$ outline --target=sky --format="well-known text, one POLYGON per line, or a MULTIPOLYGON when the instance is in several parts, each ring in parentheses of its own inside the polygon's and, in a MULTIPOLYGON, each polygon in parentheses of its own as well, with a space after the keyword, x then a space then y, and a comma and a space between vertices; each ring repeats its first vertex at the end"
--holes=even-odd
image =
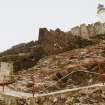
POLYGON ((105 5, 105 0, 0 0, 0 52, 1 52, 17 44, 25 42, 30 42, 28 41, 34 40, 34 41, 38 39, 38 36, 39 28, 46 27, 49 29, 54 29, 59 28, 64 31, 68 31, 69 30, 73 27, 79 25, 83 23, 90 24, 88 23, 93 23, 99 20, 97 19, 96 15, 97 5, 99 3, 104 3, 105 5))

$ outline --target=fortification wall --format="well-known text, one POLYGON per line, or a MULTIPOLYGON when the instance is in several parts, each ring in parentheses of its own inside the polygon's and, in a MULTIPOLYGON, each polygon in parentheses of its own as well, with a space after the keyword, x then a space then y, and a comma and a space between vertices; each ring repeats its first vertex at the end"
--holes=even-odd
POLYGON ((38 40, 42 46, 44 53, 49 55, 54 54, 55 54, 69 50, 73 49, 71 48, 77 48, 75 47, 79 45, 76 45, 76 44, 79 39, 76 37, 82 37, 80 38, 88 40, 92 38, 90 37, 96 37, 94 36, 105 34, 105 23, 95 22, 97 23, 91 24, 87 24, 89 25, 83 24, 82 24, 79 26, 73 27, 70 31, 66 32, 61 31, 60 29, 52 30, 49 31, 47 28, 40 28, 39 31, 39 38, 38 40))
POLYGON ((89 25, 83 24, 82 25, 72 28, 71 31, 72 35, 77 35, 82 37, 83 38, 88 39, 95 36, 103 34, 105 34, 105 23, 95 22, 97 23, 91 24, 87 24, 89 25))
POLYGON ((71 34, 71 32, 64 32, 59 29, 54 30, 56 31, 51 30, 49 31, 45 28, 40 28, 39 33, 39 41, 42 46, 44 53, 48 55, 54 54, 58 54, 57 53, 65 51, 69 49, 69 48, 73 48, 73 46, 74 48, 73 43, 75 39, 71 34))

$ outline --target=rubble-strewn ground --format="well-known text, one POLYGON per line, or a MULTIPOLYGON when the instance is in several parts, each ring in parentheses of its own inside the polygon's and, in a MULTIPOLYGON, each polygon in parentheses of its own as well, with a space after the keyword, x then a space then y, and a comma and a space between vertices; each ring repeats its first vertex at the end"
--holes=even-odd
MULTIPOLYGON (((42 59, 33 67, 27 70, 25 70, 18 72, 18 76, 19 75, 17 80, 15 84, 9 85, 10 88, 20 91, 28 92, 32 92, 32 84, 33 84, 32 80, 33 80, 32 76, 34 73, 34 77, 36 85, 36 93, 38 93, 43 92, 43 93, 55 91, 63 89, 72 88, 83 86, 86 86, 97 83, 102 82, 98 74, 94 74, 95 72, 99 73, 98 61, 99 62, 104 62, 105 60, 104 55, 105 57, 105 41, 103 40, 101 40, 101 42, 97 44, 83 48, 79 49, 76 49, 62 53, 61 53, 57 55, 52 55, 48 57, 42 59), (85 72, 83 71, 89 71, 93 73, 85 72), (67 74, 71 73, 70 75, 67 74), (64 76, 68 75, 67 77, 64 76)), ((104 63, 102 66, 103 70, 104 70, 104 63)), ((104 77, 103 81, 105 79, 104 77)))

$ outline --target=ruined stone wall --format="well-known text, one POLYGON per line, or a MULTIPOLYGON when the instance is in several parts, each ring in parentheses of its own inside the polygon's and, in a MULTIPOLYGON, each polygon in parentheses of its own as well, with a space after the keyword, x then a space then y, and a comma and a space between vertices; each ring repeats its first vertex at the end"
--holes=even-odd
POLYGON ((87 28, 88 30, 89 37, 93 37, 97 34, 95 34, 94 24, 88 24, 87 28))
POLYGON ((41 28, 39 31, 39 42, 42 46, 43 50, 44 53, 48 55, 55 54, 66 51, 69 49, 74 47, 74 44, 73 43, 75 39, 72 35, 71 32, 64 32, 59 29, 54 30, 56 31, 51 30, 49 31, 45 28, 41 28))
POLYGON ((43 51, 44 53, 48 55, 60 53, 65 51, 70 50, 73 48, 77 48, 75 47, 79 45, 76 45, 79 40, 80 39, 76 39, 77 37, 81 37, 82 39, 86 39, 88 40, 92 38, 90 37, 96 37, 94 36, 105 34, 105 23, 96 22, 95 24, 91 24, 85 25, 87 24, 82 24, 79 26, 77 26, 73 28, 69 31, 68 32, 64 32, 59 29, 57 29, 54 31, 55 30, 50 30, 50 31, 45 28, 40 28, 39 33, 39 40, 38 40, 41 45, 42 45, 43 51))
POLYGON ((97 23, 91 24, 87 24, 89 25, 83 24, 82 24, 79 26, 77 26, 70 29, 72 30, 68 31, 70 32, 64 32, 59 29, 54 30, 56 31, 51 30, 49 31, 45 28, 41 28, 39 31, 39 41, 51 41, 53 37, 53 39, 54 39, 58 37, 60 37, 61 40, 62 36, 64 40, 65 38, 66 36, 66 38, 71 36, 71 35, 76 36, 80 36, 85 39, 89 39, 91 37, 97 36, 98 35, 105 34, 105 23, 95 22, 97 23), (67 33, 68 33, 70 34, 68 35, 67 33))
POLYGON ((80 25, 80 36, 85 39, 88 39, 89 38, 89 34, 87 26, 85 24, 81 24, 83 25, 80 25))
POLYGON ((0 64, 0 81, 9 80, 10 78, 11 77, 7 77, 10 76, 12 74, 13 70, 13 64, 12 63, 2 62, 0 64))
POLYGON ((89 25, 83 24, 82 25, 72 28, 71 31, 72 35, 76 36, 74 35, 78 36, 81 36, 82 38, 89 39, 91 37, 97 36, 98 35, 105 34, 105 23, 96 22, 95 24, 87 24, 89 25))

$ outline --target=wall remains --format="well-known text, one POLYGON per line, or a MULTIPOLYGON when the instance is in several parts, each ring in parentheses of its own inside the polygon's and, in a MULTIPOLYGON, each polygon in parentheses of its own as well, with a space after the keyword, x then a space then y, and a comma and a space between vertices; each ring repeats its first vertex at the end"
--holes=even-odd
POLYGON ((88 27, 88 30, 89 38, 93 37, 97 34, 95 34, 94 24, 88 24, 87 29, 88 27))
POLYGON ((80 28, 81 27, 77 26, 71 29, 71 31, 72 35, 76 36, 80 36, 80 28))
POLYGON ((105 23, 95 22, 97 23, 91 24, 87 24, 89 25, 83 24, 82 24, 79 26, 72 28, 71 31, 72 35, 76 36, 74 35, 79 36, 81 36, 83 38, 88 39, 95 36, 105 34, 105 23))
POLYGON ((105 33, 104 32, 103 28, 103 24, 99 22, 97 22, 94 24, 95 34, 98 35, 105 33))
POLYGON ((38 41, 40 44, 41 46, 42 44, 43 52, 48 55, 60 53, 65 51, 70 50, 74 48, 77 48, 79 39, 78 37, 82 37, 80 38, 88 40, 92 38, 90 37, 96 37, 94 36, 105 34, 105 23, 96 22, 95 24, 91 24, 85 25, 87 24, 82 24, 79 26, 77 26, 73 28, 69 31, 68 32, 64 32, 59 29, 54 30, 50 30, 50 31, 46 28, 40 28, 39 31, 39 37, 38 41))
POLYGON ((89 39, 89 33, 88 28, 85 24, 81 24, 83 25, 80 25, 80 36, 85 39, 89 39))
POLYGON ((11 63, 4 62, 0 62, 0 81, 4 81, 5 79, 7 81, 11 78, 9 76, 12 74, 13 70, 13 64, 11 63))
POLYGON ((49 31, 45 28, 40 28, 39 33, 39 41, 42 46, 43 50, 44 53, 48 55, 55 54, 65 51, 67 51, 69 49, 74 47, 74 43, 73 45, 75 38, 72 36, 71 31, 67 32, 64 32, 59 29, 54 30, 56 31, 51 30, 49 31))

